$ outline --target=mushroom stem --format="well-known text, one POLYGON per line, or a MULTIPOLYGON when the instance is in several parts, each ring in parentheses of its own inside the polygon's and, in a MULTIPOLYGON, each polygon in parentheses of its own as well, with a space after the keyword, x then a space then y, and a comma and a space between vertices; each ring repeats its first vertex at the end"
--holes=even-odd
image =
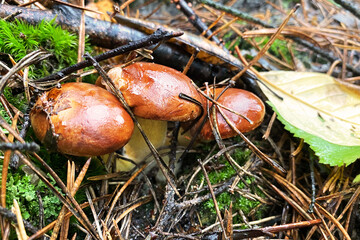
MULTIPOLYGON (((146 135, 155 148, 157 149, 165 144, 166 137, 167 131, 167 122, 165 121, 145 119, 144 118, 136 117, 146 135)), ((138 128, 135 128, 132 136, 130 140, 123 148, 124 152, 123 156, 132 160, 136 163, 140 163, 143 162, 144 158, 151 153, 151 151, 148 146, 138 128)), ((129 171, 136 166, 128 161, 118 158, 116 161, 116 171, 129 171)))

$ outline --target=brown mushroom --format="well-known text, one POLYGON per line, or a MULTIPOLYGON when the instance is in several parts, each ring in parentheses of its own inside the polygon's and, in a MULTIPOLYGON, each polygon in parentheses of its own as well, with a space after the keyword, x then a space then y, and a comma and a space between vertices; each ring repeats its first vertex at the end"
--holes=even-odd
POLYGON ((116 97, 104 89, 97 86, 85 83, 67 83, 58 88, 54 88, 40 96, 30 114, 31 121, 36 137, 51 149, 56 150, 62 153, 77 156, 95 156, 109 153, 121 148, 129 141, 134 127, 133 121, 116 97))
MULTIPOLYGON (((251 131, 258 127, 262 123, 265 113, 265 107, 262 101, 257 96, 252 93, 245 90, 233 88, 229 88, 223 93, 217 101, 220 104, 242 115, 243 116, 238 115, 229 111, 223 108, 222 111, 226 117, 234 123, 235 123, 237 129, 243 133, 251 131), (243 117, 241 117, 245 116, 253 122, 251 123, 243 117)), ((237 135, 235 131, 230 127, 219 111, 218 110, 216 116, 218 128, 222 139, 230 138, 237 135)), ((201 140, 206 141, 213 140, 214 137, 209 121, 206 121, 198 137, 201 140)), ((205 113, 203 117, 190 131, 193 134, 201 123, 203 118, 208 116, 205 113)), ((224 90, 224 88, 215 88, 215 99, 224 90)), ((211 102, 209 107, 213 106, 211 102)), ((204 102, 206 101, 204 98, 204 102)))
MULTIPOLYGON (((116 86, 123 94, 126 101, 136 116, 148 119, 171 121, 180 121, 184 122, 193 120, 201 114, 201 108, 195 104, 179 97, 180 93, 187 95, 198 101, 201 101, 200 96, 195 88, 192 86, 191 81, 187 76, 176 70, 162 65, 144 62, 136 62, 124 68, 118 67, 114 67, 108 72, 108 76, 113 80, 116 86)), ((95 84, 100 86, 105 86, 100 77, 95 84)))
MULTIPOLYGON (((137 62, 123 68, 119 67, 114 67, 108 72, 108 76, 112 79, 116 86, 123 94, 126 101, 140 121, 142 126, 148 126, 143 129, 156 149, 165 143, 167 126, 167 121, 180 121, 182 122, 191 121, 199 117, 202 113, 201 98, 196 89, 192 86, 191 81, 187 76, 178 71, 168 67, 157 64, 144 62, 137 62), (178 95, 182 93, 198 101, 200 105, 195 104, 188 100, 183 99, 178 95)), ((150 153, 145 142, 137 129, 135 129, 133 136, 129 143, 124 148, 125 156, 137 162, 141 162, 145 156, 150 153)), ((117 161, 117 170, 130 170, 134 165, 123 161, 117 161)), ((100 77, 95 84, 105 86, 100 77)))

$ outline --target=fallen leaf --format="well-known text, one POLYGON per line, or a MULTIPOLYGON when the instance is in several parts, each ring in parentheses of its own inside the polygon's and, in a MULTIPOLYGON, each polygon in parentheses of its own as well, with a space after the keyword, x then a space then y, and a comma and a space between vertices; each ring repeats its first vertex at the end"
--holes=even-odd
POLYGON ((273 71, 272 72, 260 73, 263 78, 260 85, 261 89, 268 98, 271 104, 288 130, 296 136, 304 139, 320 158, 320 162, 339 166, 344 164, 348 165, 360 157, 360 92, 349 90, 345 87, 326 74, 307 72, 299 72, 273 71))
POLYGON ((354 178, 353 183, 355 184, 359 184, 360 182, 360 174, 359 174, 354 178))

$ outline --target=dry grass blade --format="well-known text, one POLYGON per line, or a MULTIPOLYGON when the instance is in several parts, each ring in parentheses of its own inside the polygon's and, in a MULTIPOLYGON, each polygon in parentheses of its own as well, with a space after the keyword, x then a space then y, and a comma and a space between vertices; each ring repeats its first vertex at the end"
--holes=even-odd
POLYGON ((237 80, 261 58, 268 50, 281 32, 291 17, 300 6, 298 3, 290 12, 286 18, 283 22, 279 27, 275 33, 274 33, 266 44, 260 51, 253 60, 250 61, 248 65, 244 66, 244 68, 232 78, 233 82, 237 80))
MULTIPOLYGON (((138 175, 145 169, 147 165, 146 164, 144 165, 132 175, 129 179, 121 188, 116 194, 112 200, 112 202, 105 219, 105 223, 108 224, 109 222, 109 220, 115 205, 119 199, 121 195, 125 190, 138 175)), ((114 193, 115 195, 115 192, 114 193)))
MULTIPOLYGON (((1 205, 2 207, 6 207, 6 184, 7 180, 8 170, 11 154, 11 150, 7 150, 6 152, 5 150, 4 157, 2 170, 1 185, 1 205)), ((11 127, 15 130, 19 116, 19 112, 17 112, 13 119, 12 125, 11 127)), ((8 139, 10 143, 12 143, 14 139, 14 136, 11 134, 9 134, 8 139)))
POLYGON ((19 240, 27 240, 28 238, 23 222, 23 221, 21 213, 20 208, 15 198, 13 201, 13 206, 12 210, 14 214, 15 212, 17 219, 17 224, 15 225, 14 226, 16 230, 17 236, 19 240))
MULTIPOLYGON (((77 178, 75 182, 70 180, 68 184, 69 189, 72 196, 76 196, 75 195, 81 184, 90 165, 91 159, 92 158, 89 158, 84 165, 77 178), (73 185, 70 183, 73 182, 73 185)), ((53 232, 51 236, 51 239, 56 239, 60 229, 61 225, 63 224, 65 225, 63 221, 65 217, 66 212, 66 208, 67 207, 63 206, 59 214, 56 225, 54 227, 53 232)), ((74 168, 73 166, 74 171, 68 170, 68 179, 71 175, 74 176, 75 174, 74 168)), ((68 169, 71 169, 73 164, 75 163, 71 164, 68 161, 68 169)))
POLYGON ((88 202, 89 204, 93 215, 96 227, 98 232, 101 239, 102 240, 103 240, 103 238, 101 228, 99 222, 98 216, 94 207, 94 205, 88 189, 87 188, 85 192, 88 200, 88 202))
POLYGON ((280 196, 286 201, 303 217, 307 220, 312 220, 313 218, 308 214, 306 210, 304 210, 302 206, 301 206, 295 201, 291 198, 289 197, 283 192, 275 186, 271 184, 269 185, 274 189, 276 193, 280 196))
MULTIPOLYGON (((81 14, 80 23, 78 37, 79 35, 78 48, 78 63, 82 61, 82 58, 85 52, 85 11, 83 10, 82 9, 81 14)), ((85 5, 85 0, 78 0, 78 4, 80 7, 84 7, 85 5)), ((77 82, 81 82, 82 80, 82 78, 80 77, 76 79, 77 82)), ((77 74, 81 74, 83 70, 78 70, 77 74)))
POLYGON ((222 240, 228 239, 226 237, 226 236, 230 236, 228 238, 229 240, 233 240, 233 229, 232 212, 232 203, 230 203, 229 210, 225 209, 224 218, 224 225, 227 233, 222 235, 222 240))
POLYGON ((258 157, 266 162, 274 168, 279 174, 284 175, 286 172, 278 163, 274 161, 258 149, 245 135, 238 130, 233 122, 223 113, 222 109, 218 108, 218 110, 221 114, 222 116, 233 130, 247 143, 250 148, 258 157))
MULTIPOLYGON (((297 28, 285 27, 281 32, 279 36, 278 37, 279 39, 282 35, 287 36, 293 36, 301 38, 308 41, 312 43, 316 46, 320 47, 321 44, 315 39, 310 35, 300 29, 297 28)), ((271 36, 275 34, 277 30, 278 29, 260 29, 258 30, 253 30, 244 32, 243 35, 244 38, 251 38, 263 36, 271 36)))
POLYGON ((98 239, 94 233, 90 229, 94 230, 91 224, 84 213, 79 205, 76 201, 71 195, 61 180, 57 175, 37 154, 33 154, 48 171, 65 193, 70 199, 71 203, 75 205, 76 210, 70 205, 57 189, 54 188, 54 187, 42 173, 36 168, 32 162, 18 151, 15 151, 15 152, 23 163, 29 166, 32 171, 42 180, 59 199, 74 215, 78 220, 85 228, 88 228, 88 231, 92 234, 95 239, 98 239))
POLYGON ((6 85, 11 76, 12 76, 20 70, 25 67, 30 65, 47 58, 52 55, 46 52, 41 50, 37 50, 37 51, 32 52, 27 55, 23 58, 9 71, 1 78, 0 83, 0 92, 2 93, 4 88, 6 85))
MULTIPOLYGON (((75 181, 75 163, 73 162, 68 161, 67 178, 67 189, 72 193, 73 186, 75 181)), ((59 219, 60 215, 58 217, 58 224, 61 223, 60 239, 67 239, 69 228, 70 220, 71 219, 67 218, 59 219)), ((76 194, 72 195, 75 196, 75 195, 76 194)), ((64 211, 67 212, 67 210, 64 211)), ((64 215, 66 214, 61 214, 64 215)))
POLYGON ((123 240, 120 230, 114 218, 113 220, 113 225, 115 229, 116 235, 117 233, 118 238, 120 238, 120 240, 123 240))
POLYGON ((211 183, 208 176, 207 172, 203 164, 199 158, 198 160, 199 164, 203 172, 204 176, 206 180, 212 197, 216 211, 218 217, 218 221, 220 222, 221 229, 222 228, 225 239, 227 239, 228 238, 226 228, 225 229, 224 223, 222 219, 220 210, 217 202, 216 197, 214 193, 214 191, 211 185, 211 183))
MULTIPOLYGON (((354 193, 341 213, 336 219, 338 221, 340 221, 348 210, 352 208, 356 202, 359 197, 360 193, 360 186, 359 186, 354 193)), ((333 230, 335 226, 338 226, 335 224, 329 228, 331 229, 329 230, 333 230)), ((351 211, 350 210, 349 215, 351 215, 351 211)))
MULTIPOLYGON (((303 199, 308 203, 309 205, 311 201, 310 198, 294 185, 291 183, 285 180, 279 175, 275 173, 271 173, 275 180, 276 180, 290 193, 296 192, 296 193, 300 194, 303 199)), ((332 223, 336 225, 336 227, 340 230, 343 235, 345 239, 351 240, 350 236, 349 235, 342 225, 337 219, 318 203, 315 203, 315 205, 318 210, 321 214, 319 217, 324 216, 329 219, 332 223)))
POLYGON ((114 218, 111 226, 110 226, 109 230, 113 230, 111 229, 116 226, 125 216, 138 207, 143 205, 151 201, 152 199, 152 197, 148 196, 150 197, 145 198, 141 201, 132 205, 132 206, 127 209, 119 216, 115 219, 114 218))

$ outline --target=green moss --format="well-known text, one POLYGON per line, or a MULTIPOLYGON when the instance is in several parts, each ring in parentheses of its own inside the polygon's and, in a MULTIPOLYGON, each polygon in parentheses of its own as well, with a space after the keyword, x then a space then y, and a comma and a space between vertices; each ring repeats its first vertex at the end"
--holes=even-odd
MULTIPOLYGON (((39 78, 76 63, 77 59, 78 39, 76 35, 62 29, 56 25, 54 20, 49 22, 43 21, 37 25, 33 26, 18 20, 11 22, 0 20, 0 52, 6 53, 12 56, 17 63, 21 59, 27 54, 34 50, 43 49, 53 54, 53 56, 43 61, 35 66, 30 66, 29 77, 32 78, 39 78)), ((91 49, 86 42, 85 48, 86 51, 91 52, 91 49)))
MULTIPOLYGON (((39 202, 38 198, 36 194, 37 190, 41 195, 44 209, 44 216, 46 221, 50 221, 55 220, 62 206, 59 199, 54 195, 42 181, 40 181, 37 183, 31 183, 32 176, 26 175, 23 171, 19 171, 15 173, 9 172, 7 180, 7 191, 6 200, 7 208, 10 209, 13 204, 13 199, 16 199, 20 206, 21 212, 24 219, 29 221, 36 225, 39 223, 39 202)), ((55 181, 51 178, 51 182, 54 186, 55 181)), ((0 167, 2 171, 2 164, 0 167)), ((60 192, 62 191, 56 187, 60 192)))
MULTIPOLYGON (((4 97, 6 98, 8 102, 14 106, 19 110, 24 113, 28 105, 26 98, 24 93, 17 94, 13 94, 13 92, 11 88, 7 87, 6 86, 3 92, 4 97)), ((1 107, 3 107, 2 105, 1 103, 1 107)))
POLYGON ((298 3, 300 3, 300 0, 282 0, 282 4, 284 9, 288 9, 292 8, 298 3))
MULTIPOLYGON (((291 65, 292 61, 291 55, 287 46, 287 42, 283 40, 276 39, 271 46, 268 51, 271 54, 280 59, 286 58, 284 60, 291 65)), ((267 44, 270 38, 268 37, 264 38, 262 37, 259 37, 255 38, 256 43, 257 42, 261 44, 259 46, 262 48, 267 44)), ((294 50, 293 48, 292 51, 296 52, 295 48, 294 50)))
MULTIPOLYGON (((229 207, 232 202, 233 207, 232 209, 234 213, 240 210, 246 215, 250 213, 251 210, 258 206, 260 202, 256 200, 251 200, 243 196, 237 192, 231 193, 225 192, 220 194, 216 197, 219 207, 220 211, 224 212, 224 210, 229 208, 229 207)), ((229 164, 224 158, 220 158, 218 164, 222 164, 225 166, 219 170, 215 170, 208 173, 209 179, 212 184, 217 184, 225 181, 229 179, 234 176, 236 172, 229 164)), ((216 212, 214 203, 212 199, 210 199, 202 204, 200 213, 203 221, 205 222, 212 223, 216 218, 216 212)), ((241 149, 236 149, 232 154, 232 156, 237 163, 241 165, 245 164, 249 157, 252 152, 248 149, 243 150, 241 149)), ((245 183, 239 182, 237 186, 241 189, 245 189, 259 196, 264 197, 264 195, 257 187, 253 187, 253 189, 247 189, 248 187, 245 183)), ((246 182, 248 185, 252 185, 253 177, 245 177, 246 182)), ((233 219, 234 223, 240 223, 243 221, 239 215, 233 219)), ((261 217, 264 211, 264 207, 255 214, 255 217, 261 217)), ((204 176, 200 174, 200 180, 203 180, 204 176)))

